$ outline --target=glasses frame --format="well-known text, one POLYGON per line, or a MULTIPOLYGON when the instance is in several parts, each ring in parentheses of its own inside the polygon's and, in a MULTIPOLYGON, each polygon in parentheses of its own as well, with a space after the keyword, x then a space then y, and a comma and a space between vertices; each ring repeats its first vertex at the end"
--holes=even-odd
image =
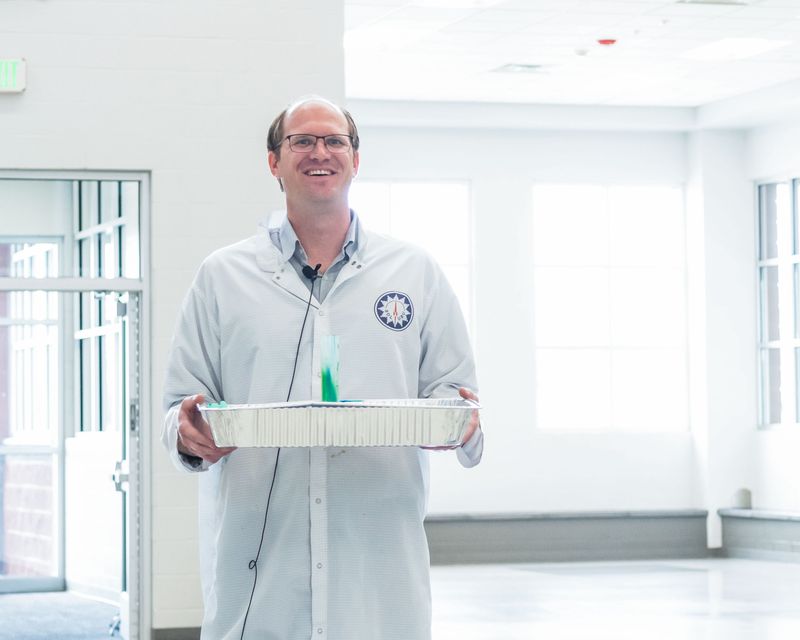
POLYGON ((331 153, 338 154, 346 153, 353 149, 354 139, 352 135, 348 134, 330 134, 322 136, 312 134, 298 133, 286 135, 280 143, 288 142, 290 150, 296 153, 310 153, 315 149, 319 140, 323 140, 326 150, 331 153), (297 150, 292 145, 292 137, 305 137, 314 138, 314 145, 310 148, 306 150, 297 150), (332 149, 328 144, 328 138, 345 138, 350 142, 346 149, 332 149))

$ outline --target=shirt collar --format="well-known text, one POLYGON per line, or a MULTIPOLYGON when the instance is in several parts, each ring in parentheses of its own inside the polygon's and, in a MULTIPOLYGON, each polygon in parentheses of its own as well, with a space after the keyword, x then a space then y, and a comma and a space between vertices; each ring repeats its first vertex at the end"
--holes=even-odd
MULTIPOLYGON (((271 241, 278 250, 285 261, 290 260, 293 255, 303 264, 307 263, 307 256, 287 216, 285 214, 279 227, 273 227, 269 229, 271 241)), ((343 258, 347 260, 358 250, 358 242, 360 223, 357 215, 354 210, 350 209, 350 225, 340 253, 335 262, 343 258)))

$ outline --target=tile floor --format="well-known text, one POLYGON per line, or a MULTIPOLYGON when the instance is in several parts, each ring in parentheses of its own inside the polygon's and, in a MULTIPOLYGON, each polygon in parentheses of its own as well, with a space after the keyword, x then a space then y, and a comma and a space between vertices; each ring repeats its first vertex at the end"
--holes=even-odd
POLYGON ((800 564, 731 559, 462 566, 433 567, 434 640, 800 640, 800 564))
MULTIPOLYGON (((800 640, 800 564, 731 559, 453 566, 437 566, 432 569, 434 609, 433 640, 800 640)), ((0 640, 99 640, 106 637, 111 607, 65 594, 0 595, 0 640)))

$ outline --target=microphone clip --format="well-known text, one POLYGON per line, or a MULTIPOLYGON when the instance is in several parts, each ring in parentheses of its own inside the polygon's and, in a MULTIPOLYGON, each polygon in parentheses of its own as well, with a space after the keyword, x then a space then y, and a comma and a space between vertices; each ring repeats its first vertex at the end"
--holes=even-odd
POLYGON ((306 265, 302 268, 302 272, 304 276, 313 282, 315 280, 320 277, 319 272, 322 265, 319 262, 313 269, 310 265, 306 265))

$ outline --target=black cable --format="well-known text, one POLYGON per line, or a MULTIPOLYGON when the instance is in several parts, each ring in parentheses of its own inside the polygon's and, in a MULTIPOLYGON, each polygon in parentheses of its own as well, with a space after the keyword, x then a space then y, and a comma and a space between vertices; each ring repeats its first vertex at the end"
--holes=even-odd
MULTIPOLYGON (((258 562, 263 545, 270 503, 276 477, 281 449, 278 447, 273 472, 267 499, 259 544, 256 557, 248 562, 248 569, 254 571, 254 581, 244 619, 240 639, 243 640, 247 621, 252 603, 257 582, 258 572, 258 562)), ((289 402, 295 376, 304 329, 310 309, 316 279, 320 277, 318 273, 321 265, 317 264, 313 269, 307 264, 303 269, 303 275, 311 280, 311 288, 299 337, 294 362, 293 369, 286 401, 289 402)))

